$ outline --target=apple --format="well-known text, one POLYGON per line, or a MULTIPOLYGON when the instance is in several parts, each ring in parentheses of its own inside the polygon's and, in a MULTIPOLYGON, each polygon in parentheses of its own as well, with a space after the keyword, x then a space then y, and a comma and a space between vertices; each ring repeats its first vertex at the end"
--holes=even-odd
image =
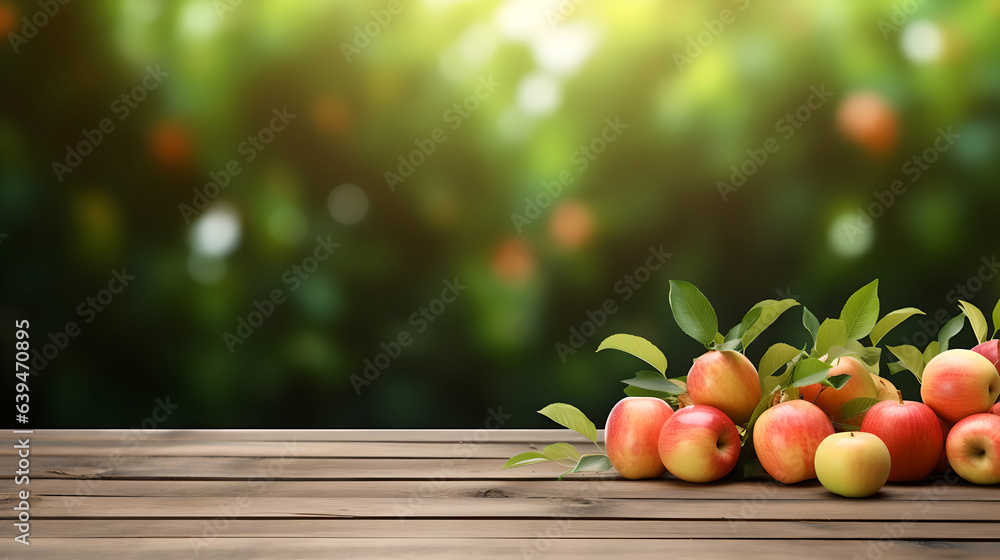
POLYGON ((877 394, 876 398, 880 401, 891 400, 897 400, 898 389, 887 379, 871 372, 871 377, 877 388, 877 394))
POLYGON ((991 340, 982 343, 973 348, 972 351, 981 355, 994 364, 1000 374, 1000 340, 991 340))
POLYGON ((792 400, 777 404, 761 414, 755 424, 753 432, 753 441, 756 454, 767 473, 780 482, 791 484, 816 477, 815 465, 814 461, 817 448, 826 437, 834 433, 834 429, 828 416, 818 407, 804 400, 792 400))
POLYGON ((800 395, 806 400, 813 403, 825 412, 832 422, 850 424, 858 427, 864 419, 864 413, 849 419, 843 419, 841 415, 841 408, 847 401, 860 397, 877 398, 879 394, 879 388, 869 372, 861 362, 852 357, 842 357, 835 360, 832 367, 829 371, 828 377, 845 374, 850 375, 851 379, 839 389, 824 386, 818 383, 800 388, 800 395))
POLYGON ((921 400, 931 408, 942 419, 955 423, 968 416, 988 411, 1000 395, 1000 374, 991 362, 981 355, 970 350, 953 349, 942 353, 930 360, 923 371, 921 389, 921 400))
POLYGON ((743 354, 735 351, 723 351, 711 350, 697 359, 689 371, 687 378, 687 388, 689 396, 694 404, 710 406, 722 411, 736 424, 744 424, 748 422, 761 398, 760 382, 756 368, 743 354))
POLYGON ((876 435, 863 432, 846 432, 831 434, 821 442, 815 453, 815 471, 821 484, 832 493, 849 498, 858 498, 871 496, 879 491, 890 476, 892 462, 890 451, 884 442, 876 435))
POLYGON ((861 427, 861 432, 875 435, 885 444, 892 459, 891 470, 888 475, 888 481, 901 482, 922 480, 932 473, 941 457, 944 441, 941 424, 934 412, 923 403, 902 400, 901 396, 897 393, 897 400, 880 402, 869 409, 861 427))
POLYGON ((739 457, 741 447, 739 434, 733 421, 722 411, 705 405, 692 405, 679 410, 663 425, 658 442, 659 457, 666 469, 677 478, 690 482, 710 482, 726 476, 735 466, 739 457))
POLYGON ((989 485, 1000 483, 1000 416, 982 413, 969 416, 955 424, 948 437, 946 444, 948 460, 953 470, 965 480, 976 484, 989 485))
POLYGON ((673 413, 672 408, 662 399, 651 397, 626 397, 619 401, 612 409, 607 420, 605 430, 605 444, 608 457, 612 465, 626 479, 656 478, 662 475, 665 470, 660 460, 657 448, 660 432, 663 426, 673 413))
POLYGON ((998 402, 990 409, 990 413, 1000 416, 1000 402, 998 402))

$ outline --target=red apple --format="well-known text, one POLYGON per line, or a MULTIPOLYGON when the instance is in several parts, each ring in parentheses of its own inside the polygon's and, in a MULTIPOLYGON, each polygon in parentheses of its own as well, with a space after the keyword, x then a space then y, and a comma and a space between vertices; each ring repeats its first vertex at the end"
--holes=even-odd
POLYGON ((984 413, 972 415, 955 424, 948 437, 946 444, 948 460, 955 472, 964 479, 975 484, 991 485, 1000 483, 1000 416, 984 413))
POLYGON ((981 355, 994 364, 1000 374, 1000 340, 991 340, 980 344, 973 348, 972 351, 981 355))
POLYGON ((720 351, 712 350, 698 358, 687 375, 687 390, 693 404, 711 406, 725 413, 735 424, 744 424, 748 422, 761 397, 760 381, 755 367, 743 354, 733 351, 720 351))
POLYGON ((1000 402, 998 402, 990 409, 990 413, 1000 416, 1000 402))
POLYGON ((889 450, 884 442, 874 434, 854 431, 830 435, 820 444, 815 453, 815 471, 820 482, 826 489, 835 494, 851 498, 868 497, 878 492, 889 478, 893 462, 889 450))
POLYGON ((672 408, 662 399, 650 397, 626 397, 618 402, 611 411, 607 420, 605 430, 605 444, 608 457, 612 465, 624 477, 630 479, 652 478, 659 477, 665 470, 659 456, 657 447, 661 429, 673 413, 672 408))
POLYGON ((804 400, 792 400, 775 405, 761 414, 754 426, 753 441, 757 456, 767 473, 780 482, 790 484, 817 477, 814 463, 816 450, 822 441, 835 432, 830 419, 820 408, 804 400))
POLYGON ((858 397, 879 398, 879 387, 870 373, 861 362, 852 357, 842 357, 833 362, 834 366, 830 369, 828 377, 845 374, 850 375, 851 379, 839 389, 824 386, 818 383, 802 387, 799 392, 804 399, 813 403, 825 412, 832 422, 850 424, 858 427, 864 419, 864 413, 849 419, 843 419, 841 413, 842 406, 848 401, 858 397))
POLYGON ((1000 374, 988 359, 971 350, 953 349, 942 353, 932 359, 925 367, 922 375, 921 398, 938 416, 950 422, 955 423, 968 416, 988 411, 1000 395, 1000 374))
POLYGON ((704 405, 694 405, 678 410, 664 425, 659 436, 658 448, 660 460, 669 472, 678 478, 690 482, 709 482, 724 477, 735 467, 740 453, 740 437, 733 421, 720 410, 704 405))
POLYGON ((872 407, 868 412, 861 426, 861 431, 878 436, 885 444, 892 459, 888 480, 894 482, 916 481, 926 478, 935 468, 941 456, 944 440, 939 420, 932 410, 922 403, 911 401, 903 401, 900 396, 896 401, 882 401, 872 407))

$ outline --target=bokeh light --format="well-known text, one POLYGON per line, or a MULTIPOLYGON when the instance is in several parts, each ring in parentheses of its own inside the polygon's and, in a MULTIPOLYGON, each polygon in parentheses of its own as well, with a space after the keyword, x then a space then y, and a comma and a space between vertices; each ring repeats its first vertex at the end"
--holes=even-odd
POLYGON ((364 219, 368 212, 369 203, 367 194, 360 188, 352 184, 343 184, 333 189, 328 198, 328 208, 330 213, 335 220, 343 224, 350 225, 355 224, 364 219))

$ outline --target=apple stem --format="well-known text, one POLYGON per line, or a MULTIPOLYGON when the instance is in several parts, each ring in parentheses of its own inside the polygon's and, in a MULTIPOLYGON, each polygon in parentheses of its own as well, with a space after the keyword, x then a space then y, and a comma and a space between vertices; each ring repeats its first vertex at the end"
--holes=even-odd
POLYGON ((899 390, 897 390, 897 397, 899 404, 903 404, 902 392, 899 390))

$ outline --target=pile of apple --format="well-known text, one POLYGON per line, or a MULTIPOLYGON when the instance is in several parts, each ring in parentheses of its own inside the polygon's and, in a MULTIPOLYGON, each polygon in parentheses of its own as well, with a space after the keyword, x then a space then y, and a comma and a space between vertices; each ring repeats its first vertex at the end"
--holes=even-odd
MULTIPOLYGON (((891 374, 910 370, 921 383, 921 402, 905 401, 889 380, 880 376, 881 340, 892 329, 920 311, 912 307, 891 312, 879 320, 877 280, 851 295, 839 317, 820 322, 803 307, 803 324, 812 338, 803 350, 781 342, 766 350, 757 368, 744 354, 752 341, 786 311, 799 304, 793 300, 759 302, 725 335, 719 332, 715 312, 703 294, 690 283, 671 281, 670 307, 680 328, 707 348, 684 377, 668 378, 666 357, 650 341, 620 333, 607 338, 597 350, 616 349, 638 357, 654 368, 626 381, 626 396, 611 409, 605 428, 606 453, 580 454, 571 444, 561 443, 513 457, 504 468, 554 461, 571 468, 566 473, 615 469, 627 479, 657 478, 667 471, 681 480, 704 483, 731 475, 738 480, 762 471, 786 485, 816 478, 832 493, 852 498, 874 495, 887 482, 918 481, 949 467, 969 483, 1000 484, 1000 340, 987 340, 988 328, 982 312, 967 302, 961 302, 959 315, 943 327, 939 338, 922 351, 912 346, 886 347, 899 361, 887 364, 891 374), (980 343, 971 350, 948 348, 950 339, 961 330, 967 318, 980 343)), ((593 423, 574 407, 559 402, 539 411, 555 421, 587 436, 599 448, 593 423)), ((994 337, 1000 329, 1000 301, 993 313, 994 337)))

